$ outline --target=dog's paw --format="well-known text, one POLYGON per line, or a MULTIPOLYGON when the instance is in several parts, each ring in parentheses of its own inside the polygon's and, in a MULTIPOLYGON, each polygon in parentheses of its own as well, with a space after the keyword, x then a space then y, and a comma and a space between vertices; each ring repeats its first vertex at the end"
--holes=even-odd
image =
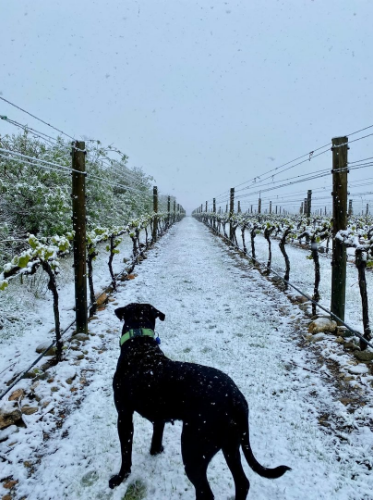
POLYGON ((130 470, 128 473, 122 474, 118 474, 111 477, 109 481, 109 487, 112 489, 116 487, 122 483, 130 474, 130 470))
POLYGON ((161 444, 161 447, 157 448, 151 448, 150 450, 150 454, 153 455, 157 455, 163 452, 164 450, 164 448, 161 444))

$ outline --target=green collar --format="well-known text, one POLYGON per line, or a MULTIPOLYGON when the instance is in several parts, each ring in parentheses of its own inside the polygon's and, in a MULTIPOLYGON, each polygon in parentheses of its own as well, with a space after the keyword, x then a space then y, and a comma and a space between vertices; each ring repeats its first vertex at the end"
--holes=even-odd
POLYGON ((135 328, 137 329, 130 329, 128 332, 121 336, 120 341, 120 347, 127 341, 132 338, 134 337, 149 336, 153 338, 154 336, 154 331, 151 329, 139 328, 135 328))

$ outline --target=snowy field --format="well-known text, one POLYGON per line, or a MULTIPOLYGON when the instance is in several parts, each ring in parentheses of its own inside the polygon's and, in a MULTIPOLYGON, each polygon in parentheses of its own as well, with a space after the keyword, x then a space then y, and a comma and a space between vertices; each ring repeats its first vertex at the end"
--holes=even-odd
MULTIPOLYGON (((162 341, 161 347, 170 358, 214 366, 230 375, 247 398, 250 410, 249 418, 251 445, 256 458, 265 466, 288 465, 293 469, 278 480, 266 480, 253 473, 243 459, 244 468, 251 484, 249 498, 287 500, 368 500, 372 498, 372 442, 371 377, 364 363, 357 364, 330 335, 315 344, 302 341, 308 329, 305 315, 299 307, 290 303, 287 297, 194 219, 187 217, 160 240, 144 262, 135 269, 138 277, 121 285, 106 308, 98 313, 89 324, 90 337, 81 343, 70 342, 63 362, 47 371, 46 376, 36 381, 24 379, 15 388, 25 388, 26 395, 20 405, 37 406, 37 412, 23 417, 26 427, 10 427, 0 432, 0 498, 10 493, 10 499, 95 499, 194 500, 194 490, 184 473, 180 452, 180 422, 165 427, 164 454, 152 458, 149 453, 152 425, 136 414, 132 473, 128 480, 112 491, 108 486, 109 477, 119 471, 120 453, 111 383, 119 353, 118 341, 121 327, 113 309, 131 302, 148 302, 166 314, 166 321, 155 326, 162 341), (339 375, 362 404, 354 406, 342 398, 335 379, 323 357, 333 359, 339 363, 339 375), (138 496, 125 495, 137 481, 140 486, 138 496)), ((12 313, 18 318, 26 305, 31 308, 22 321, 14 321, 20 328, 2 336, 1 345, 4 369, 11 363, 26 364, 35 357, 35 346, 45 339, 53 325, 51 304, 47 297, 29 301, 19 296, 19 308, 12 313), (42 312, 36 306, 44 304, 42 312)), ((217 500, 233 499, 235 485, 220 452, 209 465, 208 477, 217 500)), ((306 280, 314 273, 312 264, 301 250, 289 249, 292 279, 310 294, 306 280), (303 263, 298 271, 295 259, 303 263)), ((62 288, 63 327, 73 318, 73 287, 65 276, 62 288)), ((108 284, 109 278, 103 262, 101 272, 97 263, 97 286, 108 284)), ((356 305, 348 308, 348 319, 360 327, 359 313, 355 316, 356 305)), ((256 242, 259 260, 261 256, 258 236, 256 242)), ((321 296, 327 296, 323 282, 321 296)))

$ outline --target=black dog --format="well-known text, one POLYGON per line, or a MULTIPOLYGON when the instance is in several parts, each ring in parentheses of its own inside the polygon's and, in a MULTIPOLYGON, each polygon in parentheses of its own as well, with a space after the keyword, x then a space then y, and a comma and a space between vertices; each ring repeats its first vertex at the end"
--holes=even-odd
POLYGON ((132 418, 134 410, 153 423, 153 434, 150 451, 152 455, 163 452, 162 439, 165 422, 183 420, 181 442, 182 456, 186 474, 195 487, 197 500, 210 500, 214 498, 207 479, 207 467, 214 455, 221 449, 234 479, 236 491, 235 500, 246 500, 249 487, 249 482, 242 468, 240 454, 241 447, 247 462, 256 473, 267 478, 279 478, 290 468, 286 466, 280 466, 273 469, 266 468, 259 464, 253 454, 249 443, 248 406, 244 397, 232 380, 224 373, 216 369, 196 364, 172 361, 164 355, 154 337, 155 318, 164 321, 165 315, 150 305, 134 303, 114 310, 119 319, 124 321, 121 340, 121 352, 113 382, 115 404, 118 412, 118 430, 121 447, 122 463, 119 473, 110 479, 109 486, 113 488, 121 483, 131 472, 131 463, 133 428, 132 418))

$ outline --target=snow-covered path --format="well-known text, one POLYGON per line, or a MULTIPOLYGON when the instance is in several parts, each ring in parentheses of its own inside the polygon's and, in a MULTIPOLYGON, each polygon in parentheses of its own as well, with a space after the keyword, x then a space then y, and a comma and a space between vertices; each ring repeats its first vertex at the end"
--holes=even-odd
MULTIPOLYGON (((255 270, 243 262, 201 224, 188 216, 167 234, 148 255, 148 259, 136 268, 137 278, 127 282, 112 296, 115 300, 90 323, 90 338, 84 344, 85 358, 77 362, 73 351, 68 352, 66 361, 50 370, 50 381, 41 381, 34 389, 40 400, 63 406, 74 401, 75 394, 63 379, 72 375, 85 376, 90 381, 79 393, 80 403, 65 419, 60 429, 55 429, 55 416, 37 413, 24 418, 28 427, 14 434, 15 445, 7 452, 2 477, 10 475, 18 481, 15 499, 123 499, 130 484, 137 480, 145 485, 145 493, 135 498, 153 500, 195 499, 194 490, 184 473, 180 452, 180 422, 166 426, 164 439, 165 453, 156 457, 148 455, 152 425, 136 414, 132 473, 129 479, 113 491, 108 488, 108 478, 119 470, 120 455, 111 383, 119 352, 118 341, 121 325, 114 314, 114 308, 132 302, 148 302, 166 314, 166 321, 155 326, 162 341, 161 347, 169 357, 213 366, 229 374, 249 401, 251 444, 256 458, 265 466, 287 465, 293 468, 280 479, 272 481, 258 477, 242 460, 251 485, 249 498, 278 500, 355 499, 372 499, 371 474, 366 465, 372 457, 372 433, 367 426, 356 425, 357 413, 352 416, 334 394, 333 387, 318 373, 313 354, 300 346, 294 327, 303 314, 255 270), (338 416, 352 430, 339 438, 318 420, 321 412, 338 416), (24 465, 24 461, 33 462, 32 468, 24 465)), ((217 500, 233 498, 235 485, 220 452, 213 460, 207 471, 211 485, 217 500)), ((370 408, 362 406, 362 422, 370 418, 370 408)), ((0 455, 4 455, 5 441, 0 446, 0 455)))

